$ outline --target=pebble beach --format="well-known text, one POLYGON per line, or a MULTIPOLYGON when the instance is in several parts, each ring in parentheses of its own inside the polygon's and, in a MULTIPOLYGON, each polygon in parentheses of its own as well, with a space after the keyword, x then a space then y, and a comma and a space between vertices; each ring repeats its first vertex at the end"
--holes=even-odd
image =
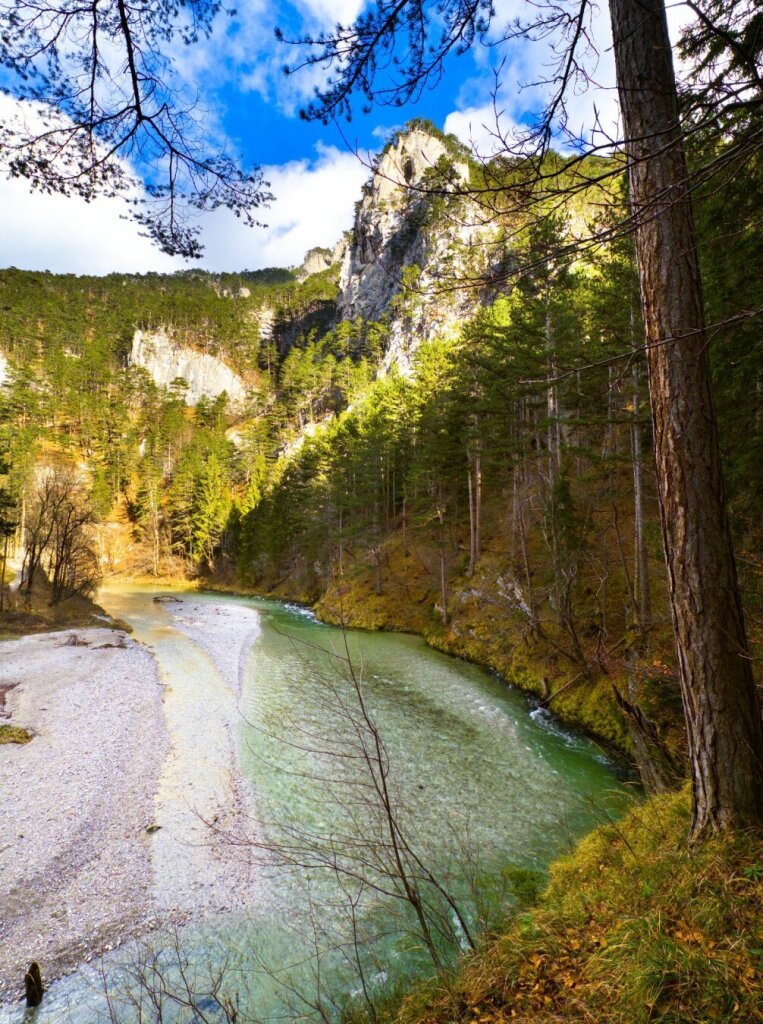
POLYGON ((0 643, 0 689, 6 694, 2 721, 28 729, 34 738, 28 744, 0 744, 0 1004, 18 1001, 29 961, 38 960, 48 982, 150 931, 258 902, 257 872, 246 854, 245 838, 254 818, 249 785, 240 776, 236 736, 242 667, 259 630, 256 611, 198 601, 189 595, 163 600, 157 612, 163 623, 157 644, 108 628, 87 628, 30 636, 0 643), (239 836, 244 842, 233 847, 220 838, 223 833, 239 836))

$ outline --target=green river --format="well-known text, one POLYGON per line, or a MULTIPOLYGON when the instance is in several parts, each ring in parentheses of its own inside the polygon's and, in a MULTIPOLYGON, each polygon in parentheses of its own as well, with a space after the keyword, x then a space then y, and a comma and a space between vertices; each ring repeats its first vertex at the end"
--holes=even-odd
MULTIPOLYGON (((256 858, 257 894, 239 911, 234 891, 229 912, 182 925, 170 935, 159 930, 54 984, 38 1012, 8 1011, 11 1022, 170 1021, 224 1021, 211 994, 217 976, 253 1019, 337 1016, 344 1007, 432 969, 432 955, 447 965, 467 943, 466 933, 497 922, 530 870, 541 871, 592 825, 621 813, 632 787, 619 766, 598 744, 562 724, 522 693, 482 670, 432 650, 415 636, 339 630, 319 623, 304 609, 272 601, 194 592, 188 600, 257 610, 261 626, 240 673, 240 697, 230 725, 256 847, 242 847, 241 857, 256 858), (180 966, 197 999, 197 1010, 180 1009, 167 997, 160 1012, 150 1009, 140 975, 155 989, 178 987, 180 966), (419 895, 428 925, 424 936, 414 901, 398 898, 406 889, 402 875, 419 895), (360 685, 368 716, 363 717, 353 675, 360 685), (109 1010, 103 989, 116 993, 109 1010), (387 792, 392 824, 379 788, 387 792), (401 845, 405 871, 397 871, 401 845)), ((190 634, 179 631, 152 589, 121 587, 100 598, 109 612, 130 623, 136 637, 155 652, 165 684, 174 692, 212 693, 213 664, 190 634)), ((217 736, 201 705, 178 721, 188 734, 199 774, 217 736)), ((165 780, 159 795, 166 821, 182 799, 165 780)), ((182 886, 183 853, 167 853, 182 886)))

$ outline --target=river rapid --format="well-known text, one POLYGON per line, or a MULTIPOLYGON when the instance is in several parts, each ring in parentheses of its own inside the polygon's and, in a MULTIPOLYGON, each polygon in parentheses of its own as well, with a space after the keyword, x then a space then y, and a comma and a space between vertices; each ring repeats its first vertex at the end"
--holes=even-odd
POLYGON ((142 934, 54 983, 38 1011, 0 1006, 0 1022, 190 1021, 227 1019, 220 1008, 226 999, 240 1006, 239 1020, 339 1014, 340 1009, 432 969, 433 957, 448 964, 481 926, 494 925, 516 900, 517 891, 593 825, 623 811, 630 787, 617 763, 592 740, 562 725, 525 695, 482 670, 427 648, 417 636, 342 631, 319 623, 306 610, 277 602, 217 594, 185 593, 119 585, 98 596, 108 613, 128 623, 159 665, 168 751, 159 775, 149 834, 153 894, 142 934), (429 932, 424 933, 413 901, 398 898, 411 880, 423 904, 429 932), (408 867, 398 872, 400 850, 408 867))

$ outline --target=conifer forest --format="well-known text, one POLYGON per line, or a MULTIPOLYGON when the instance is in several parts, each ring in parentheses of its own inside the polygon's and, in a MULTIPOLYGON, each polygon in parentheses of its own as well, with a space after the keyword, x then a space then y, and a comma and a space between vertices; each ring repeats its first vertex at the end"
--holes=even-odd
MULTIPOLYGON (((487 0, 374 0, 320 22, 317 4, 277 5, 277 34, 267 46, 288 66, 277 82, 316 82, 295 107, 312 137, 401 110, 366 156, 345 225, 285 266, 263 267, 256 226, 279 208, 280 167, 240 166, 171 76, 220 38, 218 1, 0 2, 0 158, 11 182, 33 188, 31 203, 125 203, 121 223, 177 269, 116 271, 50 272, 3 248, 0 273, 0 824, 0 1021, 15 1024, 303 1021, 320 1024, 700 1024, 763 1021, 763 239, 762 92, 763 14, 748 0, 697 0, 677 30, 660 0, 612 0, 602 12, 582 0, 511 5, 511 18, 487 0), (432 106, 469 60, 484 77, 480 47, 497 56, 489 132, 481 147, 432 106), (250 269, 220 270, 204 262, 205 224, 223 211, 252 235, 250 269), (529 94, 536 106, 513 126, 500 120, 517 46, 546 55, 529 94), (606 105, 578 127, 579 98, 599 83, 589 54, 611 60, 617 121, 606 127, 606 105), (598 45, 598 18, 611 24, 611 43, 598 45)), ((255 4, 229 14, 242 53, 255 4)), ((235 102, 256 104, 250 84, 235 102)))

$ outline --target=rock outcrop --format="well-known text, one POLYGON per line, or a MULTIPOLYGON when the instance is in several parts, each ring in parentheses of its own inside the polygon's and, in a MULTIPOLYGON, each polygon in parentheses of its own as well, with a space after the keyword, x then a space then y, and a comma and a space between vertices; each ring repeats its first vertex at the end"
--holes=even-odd
POLYGON ((215 357, 177 344, 164 328, 149 332, 135 330, 129 361, 130 365, 144 368, 159 386, 168 386, 180 378, 186 382, 185 402, 189 405, 195 405, 203 398, 216 398, 225 391, 232 406, 242 405, 248 393, 244 383, 225 362, 215 357))
POLYGON ((317 247, 308 251, 301 266, 297 272, 297 279, 300 283, 314 274, 330 269, 333 262, 333 254, 331 249, 317 247))
POLYGON ((308 251, 305 256, 302 265, 297 269, 296 274, 297 282, 302 283, 314 274, 323 272, 336 265, 341 265, 343 259, 348 246, 347 238, 343 237, 332 249, 320 247, 316 247, 308 251))
POLYGON ((421 340, 448 333, 474 310, 476 300, 473 291, 454 290, 449 283, 457 277, 476 241, 485 237, 486 227, 474 222, 473 210, 457 195, 469 181, 468 155, 455 142, 418 127, 400 135, 384 152, 357 208, 352 238, 342 260, 338 314, 341 319, 375 321, 386 317, 390 326, 390 339, 384 364, 408 373, 416 346, 421 340))

